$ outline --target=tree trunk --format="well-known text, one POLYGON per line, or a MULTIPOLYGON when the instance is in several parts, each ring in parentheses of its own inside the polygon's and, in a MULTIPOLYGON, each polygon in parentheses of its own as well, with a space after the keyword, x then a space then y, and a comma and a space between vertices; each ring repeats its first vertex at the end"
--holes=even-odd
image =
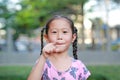
POLYGON ((82 40, 81 49, 84 50, 85 50, 85 45, 84 41, 85 41, 84 28, 84 8, 83 10, 84 6, 83 8, 84 4, 82 2, 81 9, 82 21, 81 19, 82 27, 82 40))

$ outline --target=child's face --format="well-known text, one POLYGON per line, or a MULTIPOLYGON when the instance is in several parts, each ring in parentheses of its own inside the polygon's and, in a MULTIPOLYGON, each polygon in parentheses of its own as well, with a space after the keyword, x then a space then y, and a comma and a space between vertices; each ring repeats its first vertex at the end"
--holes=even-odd
POLYGON ((62 19, 57 19, 52 21, 49 25, 48 35, 46 35, 47 42, 50 43, 56 43, 57 48, 64 50, 67 50, 69 47, 72 41, 73 42, 75 40, 76 36, 75 34, 72 34, 72 31, 70 25, 67 20, 60 18, 62 19))

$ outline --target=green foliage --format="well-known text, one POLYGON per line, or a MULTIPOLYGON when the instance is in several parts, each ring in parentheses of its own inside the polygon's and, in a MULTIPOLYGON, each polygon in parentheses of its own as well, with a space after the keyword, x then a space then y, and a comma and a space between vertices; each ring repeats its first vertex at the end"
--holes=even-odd
POLYGON ((79 12, 73 8, 73 6, 77 6, 85 3, 88 0, 61 0, 63 1, 59 0, 33 0, 35 1, 31 0, 22 0, 20 4, 21 4, 22 8, 22 10, 21 10, 16 13, 15 24, 16 22, 16 27, 20 29, 17 29, 22 31, 22 29, 24 29, 23 33, 27 33, 31 30, 39 27, 40 26, 44 26, 47 18, 52 15, 55 14, 75 14, 75 12, 79 12))
POLYGON ((9 0, 3 0, 1 1, 0 2, 0 17, 5 19, 7 25, 6 26, 6 27, 10 27, 10 24, 13 29, 14 29, 16 33, 14 35, 14 39, 16 39, 19 35, 19 34, 23 33, 21 34, 26 34, 31 35, 32 30, 37 29, 35 28, 41 27, 45 25, 46 21, 51 15, 58 14, 68 15, 71 14, 83 14, 81 13, 82 7, 80 6, 82 6, 89 0, 20 0, 20 2, 16 4, 17 6, 17 4, 21 5, 22 9, 20 10, 10 9, 8 8, 9 0), (9 22, 11 21, 11 23, 7 23, 9 22))
POLYGON ((114 45, 111 46, 111 47, 113 51, 115 51, 119 50, 120 45, 118 44, 114 45))
POLYGON ((2 2, 0 2, 0 19, 2 17, 7 18, 5 17, 8 13, 8 11, 6 6, 7 4, 7 0, 6 0, 2 2))

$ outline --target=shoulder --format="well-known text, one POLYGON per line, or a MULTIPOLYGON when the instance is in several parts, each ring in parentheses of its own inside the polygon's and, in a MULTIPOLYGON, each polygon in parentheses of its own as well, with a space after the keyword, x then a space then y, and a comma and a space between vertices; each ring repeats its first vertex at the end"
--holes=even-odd
POLYGON ((73 65, 76 65, 74 66, 80 69, 78 70, 87 70, 87 68, 85 64, 80 60, 75 60, 74 58, 73 65))
POLYGON ((80 67, 81 65, 81 67, 85 66, 83 62, 80 60, 73 59, 73 64, 79 66, 80 67))
POLYGON ((91 74, 85 65, 81 60, 75 60, 74 58, 73 65, 78 68, 79 74, 81 74, 82 78, 83 78, 87 79, 91 74))

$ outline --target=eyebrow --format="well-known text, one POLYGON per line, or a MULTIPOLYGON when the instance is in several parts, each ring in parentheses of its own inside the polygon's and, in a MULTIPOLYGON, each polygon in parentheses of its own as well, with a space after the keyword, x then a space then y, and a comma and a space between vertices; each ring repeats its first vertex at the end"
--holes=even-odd
MULTIPOLYGON (((65 30, 69 31, 71 30, 67 28, 64 28, 60 30, 65 30)), ((55 29, 50 29, 50 31, 54 30, 58 30, 54 28, 55 29)))

